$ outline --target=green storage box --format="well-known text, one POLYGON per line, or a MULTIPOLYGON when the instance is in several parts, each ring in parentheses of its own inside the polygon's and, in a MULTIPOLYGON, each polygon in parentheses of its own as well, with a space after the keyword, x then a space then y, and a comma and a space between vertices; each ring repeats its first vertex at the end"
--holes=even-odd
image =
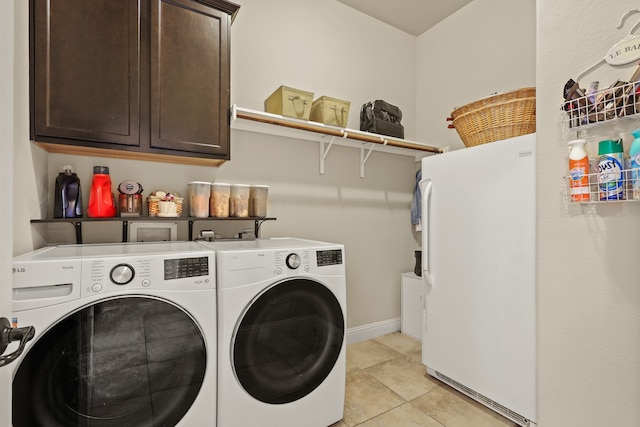
POLYGON ((341 127, 346 127, 348 119, 350 107, 350 102, 339 99, 326 96, 322 96, 314 101, 311 108, 310 120, 326 124, 341 127))
POLYGON ((314 93, 292 88, 285 86, 279 86, 265 101, 265 110, 266 112, 304 120, 309 120, 314 93))

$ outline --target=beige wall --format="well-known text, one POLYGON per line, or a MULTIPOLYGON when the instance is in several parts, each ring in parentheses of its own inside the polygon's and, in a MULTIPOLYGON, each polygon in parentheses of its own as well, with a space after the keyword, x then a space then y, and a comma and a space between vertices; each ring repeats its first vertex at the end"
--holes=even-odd
MULTIPOLYGON (((640 425, 640 284, 637 269, 640 252, 640 204, 630 203, 586 207, 566 206, 561 197, 561 178, 567 171, 567 141, 577 136, 559 126, 562 88, 568 79, 573 78, 604 55, 612 45, 623 38, 638 20, 637 14, 628 19, 621 30, 614 29, 623 13, 638 6, 637 1, 623 0, 605 5, 598 1, 573 0, 569 1, 538 0, 538 96, 537 100, 538 152, 538 225, 539 407, 541 426, 594 426, 634 427, 640 425)), ((629 132, 640 126, 638 118, 586 132, 590 155, 597 155, 597 140, 624 135, 627 151, 631 140, 629 132)), ((580 83, 583 87, 597 79, 604 88, 618 78, 629 79, 637 66, 615 68, 604 65, 586 76, 580 83)))
POLYGON ((475 0, 417 38, 417 133, 417 137, 426 142, 455 149, 464 148, 463 143, 454 129, 448 129, 446 119, 456 107, 461 106, 498 92, 505 92, 535 85, 536 72, 535 9, 535 0, 475 0))
MULTIPOLYGON (((17 2, 17 27, 21 29, 16 65, 20 77, 16 83, 21 120, 16 133, 18 139, 15 149, 15 222, 14 253, 18 254, 43 245, 39 233, 51 232, 58 239, 72 240, 71 226, 31 226, 28 219, 48 216, 52 208, 51 192, 59 167, 70 162, 80 176, 86 203, 93 165, 102 164, 109 166, 114 185, 128 178, 141 182, 147 192, 160 188, 186 193, 186 183, 192 180, 214 180, 271 185, 269 215, 278 219, 262 225, 263 237, 290 236, 344 243, 346 247, 348 298, 348 328, 382 322, 398 327, 400 312, 400 273, 413 270, 417 242, 410 226, 410 207, 416 164, 415 157, 373 152, 366 165, 365 179, 360 178, 360 149, 335 146, 326 158, 326 174, 319 175, 319 146, 315 143, 236 130, 232 131, 231 161, 218 168, 197 167, 52 154, 45 153, 28 142, 28 89, 27 2, 17 2)), ((246 108, 262 110, 264 100, 274 89, 283 84, 352 101, 349 127, 359 128, 358 109, 367 100, 384 99, 399 106, 405 114, 403 121, 409 138, 415 134, 415 38, 361 14, 337 1, 319 2, 312 0, 241 0, 242 7, 232 27, 232 102, 246 108)), ((101 240, 118 241, 121 235, 119 226, 101 224, 85 224, 86 242, 101 240)), ((219 223, 207 224, 218 232, 233 233, 219 223)), ((183 224, 181 238, 187 238, 183 224)))
MULTIPOLYGON (((5 183, 5 195, 12 192, 12 164, 14 121, 14 101, 13 90, 14 71, 12 62, 5 60, 0 66, 0 130, 5 142, 3 149, 4 156, 0 157, 0 182, 5 183)), ((10 263, 12 252, 11 246, 5 243, 0 249, 0 281, 3 285, 0 289, 0 317, 9 317, 12 310, 11 296, 13 291, 6 284, 10 283, 12 275, 10 263)), ((0 41, 0 50, 9 58, 13 55, 14 47, 14 6, 12 2, 5 2, 0 4, 0 24, 5 30, 0 41)), ((13 369, 9 368, 0 369, 0 425, 11 425, 11 382, 13 369)), ((11 222, 14 214, 11 209, 7 209, 6 205, 12 207, 11 201, 5 200, 5 209, 0 214, 0 230, 7 241, 11 241, 13 232, 11 222)))
POLYGON ((15 48, 14 81, 15 110, 14 149, 13 157, 14 163, 14 180, 13 191, 14 221, 13 250, 14 256, 45 244, 38 230, 29 226, 29 218, 43 218, 42 209, 46 206, 48 190, 47 175, 47 156, 29 141, 29 95, 28 42, 28 2, 15 2, 15 48))

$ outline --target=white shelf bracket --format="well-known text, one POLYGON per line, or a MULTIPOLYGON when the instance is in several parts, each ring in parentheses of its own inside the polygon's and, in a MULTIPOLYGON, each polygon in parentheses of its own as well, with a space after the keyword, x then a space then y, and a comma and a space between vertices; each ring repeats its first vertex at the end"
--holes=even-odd
POLYGON ((325 159, 329 152, 332 147, 335 140, 335 136, 331 137, 331 138, 325 150, 325 145, 326 143, 324 139, 327 136, 323 136, 320 140, 319 142, 320 152, 320 174, 324 174, 325 172, 325 159))
MULTIPOLYGON (((360 178, 364 178, 365 176, 365 167, 366 163, 374 148, 376 144, 377 143, 371 143, 366 155, 365 154, 365 149, 364 145, 362 145, 360 151, 361 151, 360 162, 360 178)), ((387 144, 387 140, 384 140, 383 146, 387 144)))

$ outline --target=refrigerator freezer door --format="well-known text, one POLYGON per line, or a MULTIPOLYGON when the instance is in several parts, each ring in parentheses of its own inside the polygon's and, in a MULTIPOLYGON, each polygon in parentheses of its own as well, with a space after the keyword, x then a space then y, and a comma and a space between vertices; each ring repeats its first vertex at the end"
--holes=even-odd
MULTIPOLYGON (((424 242, 429 242, 429 219, 428 215, 429 213, 432 184, 431 180, 427 178, 428 179, 422 179, 419 184, 422 195, 423 207, 422 211, 423 213, 423 220, 422 222, 424 225, 422 230, 424 242)), ((422 270, 422 276, 426 286, 425 292, 429 292, 432 288, 433 282, 430 269, 429 245, 422 245, 422 252, 421 250, 422 258, 421 262, 422 270)))
POLYGON ((536 345, 535 244, 535 134, 514 138, 425 158, 422 162, 422 177, 431 183, 431 196, 423 198, 423 252, 428 254, 423 263, 429 270, 430 283, 425 285, 425 303, 422 358, 432 374, 443 375, 532 421, 536 421, 536 345))

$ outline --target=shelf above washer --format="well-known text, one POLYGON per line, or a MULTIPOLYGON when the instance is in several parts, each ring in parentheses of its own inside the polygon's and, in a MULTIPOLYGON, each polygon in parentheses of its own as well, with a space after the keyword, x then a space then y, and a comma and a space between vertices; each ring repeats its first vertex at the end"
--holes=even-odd
POLYGON ((77 218, 58 218, 36 219, 29 220, 31 224, 62 223, 66 223, 71 224, 75 230, 76 245, 83 243, 82 222, 122 222, 122 243, 128 242, 128 232, 129 222, 188 222, 188 241, 193 240, 193 226, 196 221, 250 221, 254 222, 254 236, 259 237, 260 226, 266 221, 277 220, 273 217, 226 217, 222 218, 216 217, 207 217, 203 218, 195 217, 174 217, 168 218, 142 216, 138 217, 120 217, 98 218, 83 217, 77 218))
POLYGON ((320 142, 320 173, 324 174, 324 162, 333 144, 361 149, 361 159, 360 163, 361 171, 360 176, 364 178, 364 167, 369 156, 374 149, 381 152, 417 157, 422 157, 426 155, 439 154, 443 152, 442 148, 414 141, 407 140, 351 129, 332 126, 317 122, 301 120, 264 112, 243 108, 233 105, 231 109, 231 128, 241 130, 311 141, 320 142))

